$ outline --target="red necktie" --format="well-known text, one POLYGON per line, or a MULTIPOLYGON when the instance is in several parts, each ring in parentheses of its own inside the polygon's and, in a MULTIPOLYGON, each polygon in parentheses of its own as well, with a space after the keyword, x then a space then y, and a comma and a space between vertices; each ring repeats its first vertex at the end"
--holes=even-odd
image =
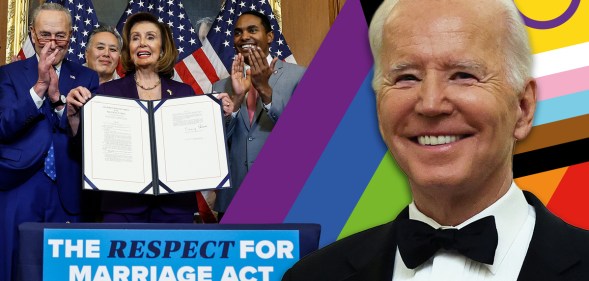
POLYGON ((252 85, 248 94, 246 104, 247 104, 248 114, 250 123, 250 127, 253 122, 253 118, 256 110, 256 106, 258 94, 256 89, 255 89, 252 85))

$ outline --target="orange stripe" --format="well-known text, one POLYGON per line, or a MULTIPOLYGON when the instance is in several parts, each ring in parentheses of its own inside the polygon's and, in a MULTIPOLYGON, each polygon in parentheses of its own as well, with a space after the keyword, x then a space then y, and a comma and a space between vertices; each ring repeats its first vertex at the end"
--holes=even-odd
POLYGON ((547 205, 554 193, 567 170, 567 167, 562 168, 521 177, 514 180, 518 186, 523 190, 529 191, 533 193, 541 200, 544 205, 547 205))
POLYGON ((202 49, 203 48, 199 48, 197 51, 193 52, 192 56, 194 57, 196 61, 200 66, 205 74, 208 78, 208 80, 212 83, 213 83, 219 80, 219 78, 214 67, 202 49))
POLYGON ((175 65, 175 69, 177 73, 181 78, 183 82, 191 86, 194 90, 196 94, 201 94, 205 93, 203 91, 194 78, 192 74, 188 69, 182 60, 175 65))

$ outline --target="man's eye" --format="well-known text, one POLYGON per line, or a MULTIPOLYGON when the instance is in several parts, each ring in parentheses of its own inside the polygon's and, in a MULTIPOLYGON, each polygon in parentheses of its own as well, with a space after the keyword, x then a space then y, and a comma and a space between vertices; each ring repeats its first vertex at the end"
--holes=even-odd
POLYGON ((404 75, 399 75, 395 80, 395 82, 410 81, 419 81, 419 80, 415 75, 409 74, 402 74, 404 75))
POLYGON ((100 46, 98 46, 97 49, 100 50, 104 50, 104 47, 100 46))
POLYGON ((469 73, 463 72, 458 72, 454 74, 449 78, 452 80, 456 80, 473 79, 478 80, 477 77, 469 73))

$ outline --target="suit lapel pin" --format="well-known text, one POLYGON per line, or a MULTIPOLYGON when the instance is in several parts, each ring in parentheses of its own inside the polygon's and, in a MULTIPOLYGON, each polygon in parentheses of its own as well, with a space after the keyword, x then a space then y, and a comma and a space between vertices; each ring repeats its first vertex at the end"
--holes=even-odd
POLYGON ((75 80, 77 78, 73 75, 70 75, 70 78, 75 80))
POLYGON ((167 91, 170 96, 172 95, 172 92, 169 88, 167 91))

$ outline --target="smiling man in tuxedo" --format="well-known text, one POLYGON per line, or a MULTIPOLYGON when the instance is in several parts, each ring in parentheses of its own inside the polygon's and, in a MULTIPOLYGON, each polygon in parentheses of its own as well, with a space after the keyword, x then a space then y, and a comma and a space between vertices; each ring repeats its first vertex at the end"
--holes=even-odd
POLYGON ((285 274, 283 280, 563 280, 589 280, 589 232, 570 226, 550 213, 535 196, 519 189, 513 181, 512 158, 515 143, 529 134, 536 105, 536 82, 531 76, 531 57, 526 31, 517 9, 511 0, 390 0, 383 3, 370 24, 370 43, 375 62, 373 86, 376 93, 379 126, 383 139, 400 167, 407 176, 414 200, 394 221, 345 238, 303 259, 285 274))

